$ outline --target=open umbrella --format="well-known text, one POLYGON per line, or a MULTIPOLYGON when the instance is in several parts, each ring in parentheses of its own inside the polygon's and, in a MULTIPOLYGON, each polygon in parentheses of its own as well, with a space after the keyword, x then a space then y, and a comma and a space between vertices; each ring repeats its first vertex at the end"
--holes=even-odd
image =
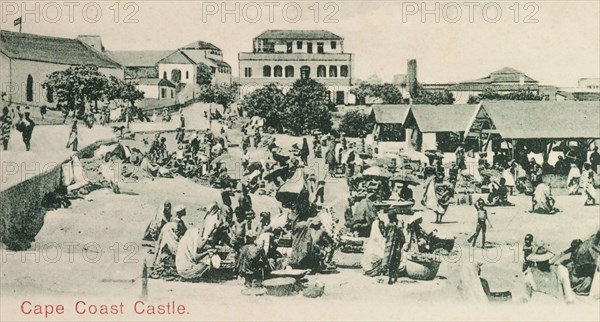
POLYGON ((384 178, 390 178, 392 175, 389 171, 381 167, 377 166, 374 166, 370 167, 362 172, 363 176, 373 177, 384 178))
POLYGON ((403 175, 401 176, 395 176, 390 179, 390 181, 394 182, 407 183, 407 184, 416 186, 419 185, 419 184, 416 178, 413 177, 408 175, 403 175))

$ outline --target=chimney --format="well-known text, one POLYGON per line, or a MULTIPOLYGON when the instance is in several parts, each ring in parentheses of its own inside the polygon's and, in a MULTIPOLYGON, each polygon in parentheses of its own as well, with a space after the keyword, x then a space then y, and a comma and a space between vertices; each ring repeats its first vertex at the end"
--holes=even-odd
POLYGON ((414 98, 416 94, 417 86, 417 63, 416 59, 409 59, 407 65, 407 87, 410 94, 411 98, 414 98))
POLYGON ((98 35, 79 35, 76 39, 86 44, 91 47, 100 52, 104 52, 104 48, 102 44, 101 37, 98 35))

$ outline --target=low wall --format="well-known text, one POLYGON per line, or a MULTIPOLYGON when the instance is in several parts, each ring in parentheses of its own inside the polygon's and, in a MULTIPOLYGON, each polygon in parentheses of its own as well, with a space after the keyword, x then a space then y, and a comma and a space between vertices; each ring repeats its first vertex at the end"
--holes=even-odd
MULTIPOLYGON (((45 172, 15 185, 5 190, 0 192, 0 239, 10 250, 25 250, 29 248, 43 225, 46 211, 42 206, 42 201, 46 194, 57 190, 62 185, 62 164, 71 160, 71 157, 45 172)), ((114 140, 102 140, 89 145, 82 149, 76 153, 80 158, 84 158, 92 156, 94 151, 101 145, 114 142, 114 140)))

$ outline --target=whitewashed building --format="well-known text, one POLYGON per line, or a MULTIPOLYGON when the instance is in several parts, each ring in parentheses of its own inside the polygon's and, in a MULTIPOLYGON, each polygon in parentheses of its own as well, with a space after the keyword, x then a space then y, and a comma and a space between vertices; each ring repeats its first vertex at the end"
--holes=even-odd
POLYGON ((138 85, 137 86, 138 90, 144 92, 144 98, 155 99, 176 99, 176 85, 166 79, 152 78, 141 78, 137 80, 138 85))
POLYGON ((120 79, 124 79, 124 72, 122 66, 105 54, 99 36, 86 36, 79 39, 72 39, 14 32, 3 30, 0 33, 0 81, 2 85, 1 91, 6 94, 5 100, 11 103, 33 106, 45 105, 51 107, 56 105, 53 93, 41 87, 48 75, 54 72, 64 70, 72 66, 91 64, 97 66, 104 75, 112 75, 120 79))
POLYGON ((231 66, 223 60, 223 53, 221 49, 210 43, 202 41, 195 41, 175 51, 158 61, 158 67, 159 77, 167 79, 176 84, 182 83, 185 84, 197 84, 198 66, 203 63, 210 68, 213 74, 213 83, 231 83, 232 79, 231 71, 231 66))
POLYGON ((353 69, 353 54, 344 52, 344 39, 330 31, 322 30, 268 30, 253 39, 253 52, 242 52, 238 54, 239 66, 239 82, 242 86, 242 95, 268 84, 280 84, 285 90, 297 80, 303 78, 312 78, 324 84, 328 89, 331 100, 339 104, 345 104, 354 103, 354 98, 349 92, 352 85, 353 69))

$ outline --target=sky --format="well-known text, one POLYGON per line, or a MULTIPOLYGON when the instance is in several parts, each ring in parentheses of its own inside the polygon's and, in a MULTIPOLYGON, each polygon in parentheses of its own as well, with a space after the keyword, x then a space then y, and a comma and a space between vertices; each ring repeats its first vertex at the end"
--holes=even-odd
POLYGON ((100 35, 106 50, 174 50, 196 40, 209 41, 223 50, 225 60, 232 65, 237 76, 237 52, 252 51, 252 39, 266 29, 327 29, 343 37, 345 52, 354 54, 354 75, 365 80, 376 73, 383 81, 392 81, 394 74, 405 74, 407 59, 417 59, 419 81, 429 83, 457 82, 485 77, 491 72, 504 67, 513 67, 544 84, 575 88, 578 78, 600 78, 600 1, 464 1, 450 2, 428 1, 212 1, 120 1, 114 0, 57 2, 1 0, 0 29, 17 31, 13 19, 23 16, 22 32, 73 38, 80 34, 100 35))

